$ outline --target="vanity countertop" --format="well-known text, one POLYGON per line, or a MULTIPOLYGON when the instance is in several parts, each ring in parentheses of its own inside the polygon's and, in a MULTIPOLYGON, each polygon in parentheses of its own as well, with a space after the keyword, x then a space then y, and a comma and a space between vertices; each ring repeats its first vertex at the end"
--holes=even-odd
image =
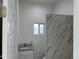
POLYGON ((34 51, 34 48, 32 47, 28 48, 30 47, 23 47, 18 50, 20 51, 34 51))

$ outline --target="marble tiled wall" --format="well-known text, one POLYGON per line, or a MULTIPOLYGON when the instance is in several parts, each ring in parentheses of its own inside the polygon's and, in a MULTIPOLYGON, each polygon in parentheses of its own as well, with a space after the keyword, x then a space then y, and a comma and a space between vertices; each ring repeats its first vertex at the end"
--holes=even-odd
POLYGON ((46 39, 47 43, 47 51, 46 58, 49 59, 73 59, 73 16, 65 15, 46 15, 46 20, 47 18, 46 23, 46 37, 47 41, 46 39))

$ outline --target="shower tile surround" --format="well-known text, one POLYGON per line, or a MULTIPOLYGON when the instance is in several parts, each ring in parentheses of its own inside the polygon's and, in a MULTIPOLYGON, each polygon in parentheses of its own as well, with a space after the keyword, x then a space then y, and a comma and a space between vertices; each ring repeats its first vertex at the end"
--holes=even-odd
POLYGON ((47 13, 46 17, 47 21, 46 19, 46 36, 47 44, 46 43, 47 47, 46 53, 47 51, 46 58, 49 59, 73 59, 73 16, 67 15, 54 15, 50 14, 48 15, 47 13))

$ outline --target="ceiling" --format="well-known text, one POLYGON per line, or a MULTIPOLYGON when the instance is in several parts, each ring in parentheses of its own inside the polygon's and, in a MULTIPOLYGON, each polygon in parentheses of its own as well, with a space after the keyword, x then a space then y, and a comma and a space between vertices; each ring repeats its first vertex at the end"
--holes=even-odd
POLYGON ((56 1, 57 0, 26 0, 24 1, 34 2, 45 3, 52 3, 56 1))

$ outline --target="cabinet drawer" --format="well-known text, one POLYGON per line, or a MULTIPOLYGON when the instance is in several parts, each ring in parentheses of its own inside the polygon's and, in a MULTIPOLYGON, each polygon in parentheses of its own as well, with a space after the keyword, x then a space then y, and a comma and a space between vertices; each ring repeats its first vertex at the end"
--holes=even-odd
POLYGON ((18 59, 33 59, 33 51, 21 51, 20 50, 18 59))

